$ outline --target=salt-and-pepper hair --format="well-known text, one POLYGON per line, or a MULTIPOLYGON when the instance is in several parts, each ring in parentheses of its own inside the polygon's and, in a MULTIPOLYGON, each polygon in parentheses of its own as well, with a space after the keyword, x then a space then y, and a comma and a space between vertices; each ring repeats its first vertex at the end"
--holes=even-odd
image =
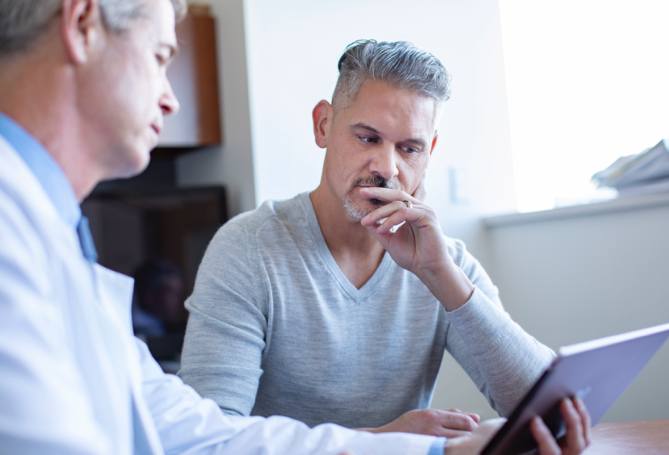
POLYGON ((424 51, 405 41, 389 42, 378 42, 374 40, 358 40, 348 46, 338 63, 339 71, 339 76, 333 96, 332 102, 335 112, 340 112, 348 106, 355 98, 361 84, 366 81, 375 81, 387 83, 399 89, 408 89, 424 96, 430 97, 435 100, 436 113, 440 111, 442 103, 449 99, 451 77, 439 60, 429 52, 424 51))
MULTIPOLYGON (((62 9, 62 0, 0 0, 0 56, 23 51, 27 49, 41 34, 47 27, 51 21, 62 9)), ((103 23, 108 30, 113 33, 122 33, 127 31, 134 19, 144 16, 146 7, 146 0, 98 0, 103 23)), ((177 20, 183 18, 186 12, 186 0, 170 0, 174 7, 177 20)))

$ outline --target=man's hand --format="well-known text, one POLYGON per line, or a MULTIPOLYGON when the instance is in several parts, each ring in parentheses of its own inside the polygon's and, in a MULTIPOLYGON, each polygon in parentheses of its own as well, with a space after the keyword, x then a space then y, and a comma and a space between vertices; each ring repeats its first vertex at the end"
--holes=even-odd
MULTIPOLYGON (((550 431, 538 416, 531 422, 530 427, 532 433, 537 442, 539 450, 539 455, 578 455, 589 445, 591 420, 588 412, 581 399, 564 399, 560 405, 560 410, 566 425, 566 433, 559 443, 555 440, 550 431)), ((481 423, 478 428, 471 433, 457 438, 449 439, 446 444, 445 455, 478 455, 488 442, 504 423, 504 419, 493 419, 481 423)))
POLYGON ((539 417, 535 417, 531 423, 530 428, 533 435, 538 444, 540 455, 578 455, 590 444, 590 434, 591 420, 588 412, 582 400, 577 398, 572 400, 566 399, 562 400, 560 406, 560 410, 566 425, 566 433, 559 444, 553 437, 549 429, 539 417))
MULTIPOLYGON (((362 219, 361 223, 383 246, 397 264, 418 276, 433 294, 443 305, 447 311, 453 311, 466 303, 474 290, 474 286, 454 262, 448 253, 446 243, 435 211, 419 199, 399 190, 373 187, 360 188, 361 195, 370 199, 375 199, 386 203, 362 219), (405 223, 393 233, 391 229, 400 223, 405 223)), ((420 186, 413 195, 421 196, 424 191, 420 186)))
POLYGON ((447 411, 439 410, 427 409, 425 410, 415 410, 407 412, 392 422, 379 428, 360 430, 376 433, 401 432, 437 436, 451 438, 459 437, 468 434, 476 429, 480 420, 479 416, 475 414, 468 414, 456 409, 451 409, 447 411))
POLYGON ((468 435, 446 440, 445 455, 478 455, 488 442, 503 425, 507 419, 501 418, 497 418, 484 421, 479 425, 477 429, 468 435))

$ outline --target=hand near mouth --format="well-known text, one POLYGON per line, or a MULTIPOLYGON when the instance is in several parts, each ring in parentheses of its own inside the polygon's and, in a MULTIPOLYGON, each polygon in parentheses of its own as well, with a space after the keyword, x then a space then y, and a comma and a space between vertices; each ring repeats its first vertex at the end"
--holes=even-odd
POLYGON ((422 181, 413 196, 396 189, 366 187, 360 188, 360 194, 367 199, 377 199, 384 204, 363 218, 361 223, 383 246, 397 264, 417 275, 448 311, 453 311, 468 301, 474 289, 473 285, 466 276, 453 261, 448 252, 444 236, 435 211, 422 201, 426 195, 422 181), (401 223, 405 223, 393 233, 390 229, 401 223))
POLYGON ((447 254, 444 239, 435 213, 433 209, 419 200, 400 190, 374 187, 364 187, 360 189, 360 194, 367 199, 380 201, 380 206, 361 220, 362 224, 377 238, 400 266, 415 273, 428 264, 444 262, 447 254), (391 232, 392 227, 404 223, 395 233, 391 232))

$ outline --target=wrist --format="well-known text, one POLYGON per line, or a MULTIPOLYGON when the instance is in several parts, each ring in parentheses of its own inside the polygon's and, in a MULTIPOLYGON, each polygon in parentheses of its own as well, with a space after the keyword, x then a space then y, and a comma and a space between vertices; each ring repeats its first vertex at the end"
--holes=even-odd
POLYGON ((474 291, 475 287, 464 273, 449 256, 444 263, 424 269, 421 273, 417 275, 444 307, 448 312, 453 311, 459 308, 469 301, 474 291))
POLYGON ((463 437, 459 437, 455 438, 448 438, 444 447, 444 455, 473 455, 478 454, 481 449, 471 438, 463 437))
POLYGON ((453 439, 449 438, 446 442, 444 448, 444 455, 457 455, 461 453, 463 452, 459 449, 461 445, 461 444, 457 437, 453 439))

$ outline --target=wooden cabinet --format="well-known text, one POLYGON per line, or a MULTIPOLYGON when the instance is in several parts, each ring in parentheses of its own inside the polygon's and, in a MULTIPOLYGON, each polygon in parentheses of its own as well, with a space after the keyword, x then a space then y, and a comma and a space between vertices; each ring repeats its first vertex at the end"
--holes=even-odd
POLYGON ((179 113, 165 118, 164 126, 155 155, 165 155, 179 153, 208 145, 220 144, 222 139, 220 124, 218 78, 216 49, 215 22, 211 16, 198 14, 190 15, 176 26, 179 51, 174 60, 168 68, 168 77, 181 106, 179 113))
POLYGON ((99 256, 99 263, 113 270, 131 276, 139 266, 152 259, 166 260, 178 267, 184 275, 186 296, 192 292, 198 267, 208 244, 220 226, 227 221, 225 190, 221 187, 177 188, 145 188, 141 190, 117 188, 110 191, 99 190, 87 198, 82 205, 82 211, 89 219, 91 230, 99 256))

